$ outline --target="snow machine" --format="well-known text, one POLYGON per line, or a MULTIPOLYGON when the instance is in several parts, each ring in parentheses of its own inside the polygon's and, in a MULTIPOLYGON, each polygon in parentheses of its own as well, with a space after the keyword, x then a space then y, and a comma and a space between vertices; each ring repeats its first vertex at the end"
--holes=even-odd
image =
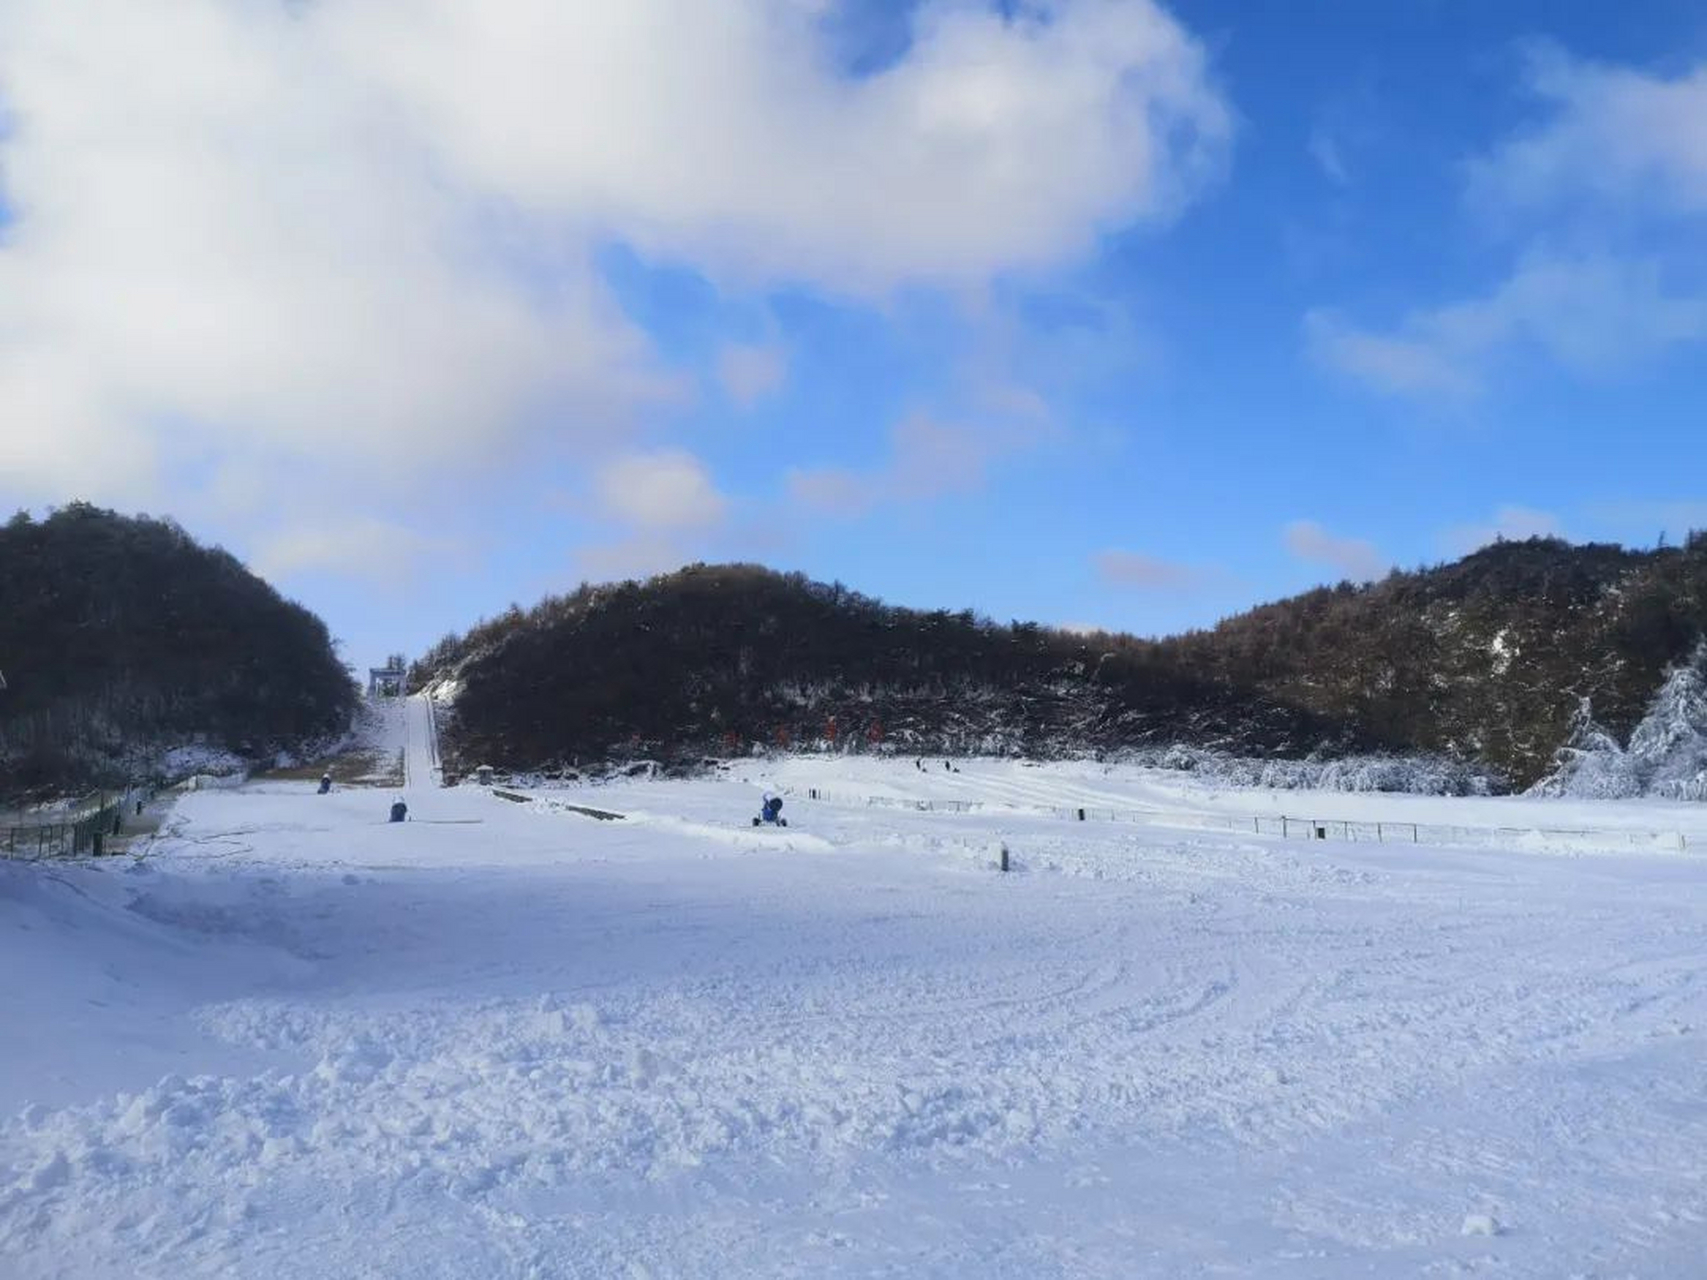
POLYGON ((781 827, 787 827, 787 820, 781 817, 782 798, 767 796, 763 803, 760 816, 753 818, 752 824, 755 828, 763 824, 775 825, 781 827))

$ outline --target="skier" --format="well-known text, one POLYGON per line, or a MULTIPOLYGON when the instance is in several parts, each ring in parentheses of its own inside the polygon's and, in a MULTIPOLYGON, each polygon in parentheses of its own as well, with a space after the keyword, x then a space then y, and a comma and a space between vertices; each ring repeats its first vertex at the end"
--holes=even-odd
POLYGON ((332 779, 328 770, 321 777, 319 782, 318 793, 323 795, 329 793, 332 783, 332 779))

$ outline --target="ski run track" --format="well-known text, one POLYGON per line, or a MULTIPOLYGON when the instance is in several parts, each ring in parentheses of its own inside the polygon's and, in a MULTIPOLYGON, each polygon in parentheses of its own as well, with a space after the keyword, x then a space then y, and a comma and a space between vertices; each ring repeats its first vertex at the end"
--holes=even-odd
POLYGON ((740 762, 713 780, 569 786, 517 805, 475 786, 438 787, 424 703, 390 711, 393 740, 406 750, 410 822, 387 824, 391 792, 268 782, 186 795, 143 856, 0 867, 0 1277, 1078 1277, 1707 1277, 1707 819, 1687 805, 1210 792, 1180 777, 1098 765, 824 759, 740 762), (1670 854, 1307 842, 1128 823, 1067 822, 1029 806, 1090 804, 1513 826, 1687 829, 1688 848, 1670 854), (970 814, 810 801, 809 790, 980 801, 970 814), (750 827, 765 787, 787 794, 788 830, 750 827), (565 802, 627 814, 594 822, 565 802))

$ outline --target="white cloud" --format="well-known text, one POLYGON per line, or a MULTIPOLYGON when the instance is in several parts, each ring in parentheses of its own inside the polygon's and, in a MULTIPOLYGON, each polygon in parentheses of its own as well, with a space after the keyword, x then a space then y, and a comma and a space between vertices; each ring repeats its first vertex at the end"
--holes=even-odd
POLYGON ((0 245, 0 404, 24 406, 5 428, 21 484, 42 495, 169 489, 172 463, 185 456, 323 456, 370 472, 435 465, 508 433, 531 406, 561 397, 598 407, 630 403, 648 394, 644 342, 582 275, 546 303, 533 300, 483 240, 472 203, 437 169, 404 104, 387 103, 325 48, 319 9, 193 1, 147 8, 85 0, 45 4, 22 0, 0 9, 0 84, 14 125, 0 148, 7 200, 17 216, 0 245))
POLYGON ((1525 84, 1546 106, 1544 117, 1467 165, 1469 202, 1521 245, 1507 277, 1479 297, 1414 311, 1390 329, 1360 327, 1318 310, 1306 316, 1307 343, 1319 360, 1386 392, 1459 396, 1490 383, 1508 358, 1530 352, 1576 374, 1600 377, 1625 372, 1676 345, 1707 340, 1707 300, 1694 284, 1694 264, 1667 251, 1677 237, 1664 234, 1677 219, 1707 211, 1707 63, 1673 78, 1575 60, 1551 46, 1532 49, 1525 84))
POLYGON ((576 571, 583 580, 593 582, 608 582, 634 579, 642 580, 676 569, 689 562, 690 557, 675 543, 665 538, 643 535, 608 543, 580 548, 575 557, 576 571))
MULTIPOLYGON (((84 362, 67 352, 50 350, 47 343, 7 348, 0 337, 0 494, 57 502, 69 496, 136 502, 154 495, 160 466, 160 441, 144 423, 113 411, 95 380, 87 379, 84 362)), ((5 272, 4 252, 0 250, 0 290, 16 279, 5 272)), ((8 310, 5 297, 0 294, 0 317, 8 310)))
POLYGON ((921 501, 952 493, 972 491, 983 486, 989 464, 1014 444, 1011 434, 990 425, 980 428, 945 422, 923 413, 909 416, 892 430, 893 457, 882 481, 885 495, 904 501, 921 501))
MULTIPOLYGON (((1012 18, 966 0, 930 0, 917 13, 913 43, 885 70, 858 79, 838 72, 819 33, 819 5, 792 0, 482 0, 229 3, 225 0, 11 0, 0 7, 0 179, 11 220, 0 243, 0 483, 12 499, 187 502, 207 474, 292 475, 313 464, 359 499, 365 486, 451 473, 475 459, 536 457, 525 431, 606 448, 677 384, 605 290, 594 255, 613 240, 735 286, 787 284, 877 298, 904 286, 980 287, 997 274, 1063 265, 1110 228, 1168 216, 1224 163, 1231 126, 1196 43, 1150 0, 1040 0, 1012 18)), ((287 529, 302 512, 300 487, 279 481, 248 510, 256 530, 287 529)), ((772 373, 752 360, 729 381, 732 394, 762 394, 772 373)))
POLYGON ((676 530, 703 529, 722 522, 729 506, 726 498, 718 491, 705 465, 692 455, 675 449, 650 453, 629 455, 612 460, 600 469, 595 478, 597 497, 606 515, 643 530, 676 530))
POLYGON ((1580 61, 1549 45, 1532 49, 1527 68, 1528 88, 1552 109, 1546 121, 1517 134, 1471 167, 1472 195, 1490 208, 1531 208, 1567 198, 1585 198, 1641 208, 1691 212, 1707 211, 1707 62, 1674 77, 1580 61))
POLYGON ((725 393, 732 402, 742 408, 748 408, 780 388, 787 378, 787 356, 778 346, 758 344, 728 344, 718 356, 718 376, 725 393))
POLYGON ((867 512, 881 500, 881 484, 876 478, 841 468, 820 468, 816 469, 792 469, 787 476, 788 493, 795 502, 820 514, 847 517, 859 516, 867 512))
POLYGON ((1339 145, 1334 135, 1324 126, 1318 126, 1310 132, 1307 144, 1308 153, 1325 175, 1338 185, 1349 185, 1350 175, 1339 145))
POLYGON ((1317 521, 1299 520, 1286 525, 1283 536, 1286 547, 1295 556, 1302 560, 1329 565, 1345 579, 1361 582, 1373 580, 1387 571, 1389 563, 1369 540, 1336 537, 1330 534, 1317 521))
POLYGON ((321 520, 276 531, 261 540, 250 557, 251 567, 260 575, 274 581, 304 572, 333 573, 377 582, 398 581, 414 577, 424 558, 458 554, 452 543, 441 537, 424 535, 393 522, 373 517, 358 516, 334 520, 321 520))
POLYGON ((854 516, 887 503, 922 502, 954 494, 975 491, 984 485, 990 464, 1002 456, 1033 442, 1047 426, 1028 417, 987 423, 979 428, 945 422, 929 414, 915 413, 897 423, 891 432, 891 452, 885 466, 868 472, 842 468, 792 469, 787 478, 790 496, 798 503, 826 515, 854 516))
POLYGON ((1053 415, 1046 398, 1035 390, 999 376, 995 376, 982 371, 975 371, 971 381, 969 400, 976 411, 1017 422, 1034 423, 1041 433, 1052 429, 1053 415))
POLYGON ((1559 517, 1552 513, 1518 505, 1505 505, 1498 508, 1490 521, 1454 526, 1442 534, 1441 543, 1449 553, 1457 555, 1467 554, 1499 540, 1517 541, 1535 537, 1564 537, 1564 530, 1559 517))
POLYGON ((1147 590, 1185 589, 1198 584, 1202 578, 1201 570, 1141 553, 1110 549, 1099 553, 1093 558, 1098 575, 1104 583, 1114 586, 1147 590))
POLYGON ((1085 248, 1099 229, 1169 212, 1221 164, 1230 130, 1229 113, 1205 80, 1202 53, 1177 24, 1148 0, 1042 0, 1004 19, 993 6, 948 0, 923 3, 914 16, 912 46, 894 64, 861 80, 835 73, 822 41, 819 6, 785 0, 465 3, 433 0, 405 7, 371 0, 331 8, 326 25, 390 96, 410 104, 456 170, 542 214, 566 213, 658 255, 751 279, 796 279, 862 293, 883 292, 904 281, 975 282, 1006 268, 1049 266, 1085 248))
POLYGON ((1305 315, 1306 344, 1316 361, 1383 391, 1402 394, 1439 393, 1456 396, 1475 390, 1475 376, 1465 365, 1463 353, 1443 350, 1435 339, 1427 335, 1427 320, 1414 320, 1412 336, 1390 336, 1359 330, 1331 312, 1316 310, 1305 315))
POLYGON ((1357 179, 1360 161, 1382 147, 1384 138, 1391 138, 1391 128, 1380 81, 1366 71, 1331 91, 1319 101, 1305 144, 1306 153, 1324 175, 1337 186, 1348 187, 1357 179))
POLYGON ((1648 355, 1675 344, 1707 340, 1707 300, 1671 292, 1661 263, 1598 256, 1563 259, 1536 255, 1523 261, 1509 278, 1485 297, 1411 314, 1390 335, 1358 329, 1324 311, 1306 316, 1306 340, 1317 359, 1381 390, 1400 393, 1461 395, 1483 386, 1496 359, 1513 351, 1532 350, 1581 375, 1602 376, 1629 368, 1648 355))

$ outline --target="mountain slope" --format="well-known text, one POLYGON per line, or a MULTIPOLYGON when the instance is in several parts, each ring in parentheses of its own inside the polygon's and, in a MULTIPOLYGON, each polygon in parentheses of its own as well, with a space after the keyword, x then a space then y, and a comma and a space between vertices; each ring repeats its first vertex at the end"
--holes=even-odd
POLYGON ((1484 763, 1523 786, 1547 773, 1585 698, 1596 722, 1622 741, 1641 720, 1669 668, 1684 658, 1707 625, 1707 535, 1694 535, 1685 547, 1636 552, 1603 543, 1574 546, 1554 538, 1496 543, 1449 565, 1390 576, 1369 586, 1325 588, 1260 608, 1178 641, 1188 668, 1248 679, 1287 703, 1348 719, 1394 749, 1421 750, 1484 763))
POLYGON ((444 639, 413 668, 413 686, 449 679, 458 689, 454 742, 468 761, 526 767, 583 757, 731 752, 762 744, 883 745, 906 752, 1073 754, 1179 742, 1253 756, 1292 757, 1360 751, 1425 752, 1491 767, 1513 785, 1530 785, 1550 770, 1585 698, 1598 722, 1622 738, 1640 721, 1666 672, 1707 628, 1707 537, 1682 548, 1643 552, 1543 539, 1493 545, 1457 562, 1360 587, 1344 584, 1260 607, 1210 629, 1163 641, 1066 633, 1025 623, 1000 626, 971 614, 894 609, 843 588, 749 566, 697 566, 645 582, 584 589, 444 639))
POLYGON ((0 795, 129 780, 168 747, 197 742, 255 757, 345 728, 354 709, 355 692, 320 619, 279 595, 223 550, 203 548, 174 524, 72 504, 38 523, 22 512, 0 530, 0 664, 9 686, 0 695, 0 795))

